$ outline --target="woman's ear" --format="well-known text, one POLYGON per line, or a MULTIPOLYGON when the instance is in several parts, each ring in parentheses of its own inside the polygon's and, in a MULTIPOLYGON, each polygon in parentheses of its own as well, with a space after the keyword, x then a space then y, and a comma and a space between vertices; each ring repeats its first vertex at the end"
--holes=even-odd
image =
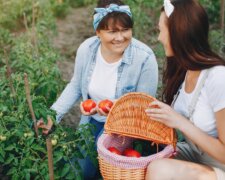
POLYGON ((96 30, 96 36, 100 37, 99 36, 100 32, 99 30, 96 30))

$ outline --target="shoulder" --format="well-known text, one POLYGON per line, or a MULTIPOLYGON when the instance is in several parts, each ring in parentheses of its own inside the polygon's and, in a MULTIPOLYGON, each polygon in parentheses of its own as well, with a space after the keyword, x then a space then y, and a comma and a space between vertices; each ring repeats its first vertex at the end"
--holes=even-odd
POLYGON ((131 45, 132 48, 135 52, 136 50, 136 53, 140 54, 144 54, 148 56, 154 55, 154 52, 153 51, 149 46, 142 42, 134 38, 132 38, 131 45))
POLYGON ((216 66, 209 69, 209 74, 206 80, 205 85, 206 94, 210 104, 214 111, 215 112, 225 107, 225 90, 224 92, 225 86, 225 66, 216 66))
POLYGON ((224 77, 225 79, 225 66, 215 66, 211 68, 210 67, 209 72, 210 70, 208 78, 209 83, 213 83, 214 84, 216 83, 219 84, 217 83, 221 84, 219 83, 225 84, 224 77))
POLYGON ((81 43, 78 49, 80 51, 88 50, 92 46, 95 44, 99 43, 100 42, 97 36, 93 36, 91 37, 90 37, 81 43))

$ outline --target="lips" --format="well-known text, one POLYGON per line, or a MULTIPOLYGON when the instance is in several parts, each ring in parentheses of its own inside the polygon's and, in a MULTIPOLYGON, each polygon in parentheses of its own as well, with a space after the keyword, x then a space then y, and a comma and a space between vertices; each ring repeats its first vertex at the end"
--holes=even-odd
POLYGON ((123 43, 113 43, 114 46, 119 47, 121 47, 125 44, 123 43))

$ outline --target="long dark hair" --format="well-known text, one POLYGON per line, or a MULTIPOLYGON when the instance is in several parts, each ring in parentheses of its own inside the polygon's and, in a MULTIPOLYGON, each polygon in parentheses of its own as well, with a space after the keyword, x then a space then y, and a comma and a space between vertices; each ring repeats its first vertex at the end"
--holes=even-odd
MULTIPOLYGON (((197 1, 193 0, 173 0, 171 2, 174 6, 174 10, 170 16, 167 20, 170 38, 171 47, 174 53, 174 57, 167 57, 166 64, 163 75, 163 80, 164 88, 162 98, 166 103, 171 104, 173 100, 173 98, 181 84, 184 80, 185 76, 187 70, 201 70, 209 68, 218 65, 225 65, 225 61, 215 53, 211 49, 208 40, 209 25, 207 13, 201 5, 197 1)), ((164 11, 164 8, 161 9, 164 11)))
MULTIPOLYGON (((111 12, 102 19, 97 28, 97 30, 101 30, 102 29, 107 30, 109 25, 109 20, 112 20, 111 25, 112 25, 114 30, 118 30, 117 29, 116 25, 120 25, 124 28, 131 29, 129 28, 133 28, 133 19, 125 13, 121 12, 111 12)), ((111 4, 124 5, 124 3, 122 1, 118 0, 99 0, 97 6, 99 8, 104 8, 110 5, 111 4)))

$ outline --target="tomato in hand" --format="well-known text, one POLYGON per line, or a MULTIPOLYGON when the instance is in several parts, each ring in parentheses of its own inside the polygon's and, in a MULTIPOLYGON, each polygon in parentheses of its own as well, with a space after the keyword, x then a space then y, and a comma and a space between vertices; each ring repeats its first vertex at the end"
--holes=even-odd
POLYGON ((116 154, 121 155, 122 154, 117 148, 113 147, 109 147, 108 150, 113 153, 116 154))
POLYGON ((102 100, 98 105, 98 107, 104 111, 106 113, 108 113, 109 112, 107 108, 105 107, 111 108, 113 106, 113 102, 107 99, 106 100, 102 100))
POLYGON ((82 104, 83 108, 85 112, 89 112, 94 108, 96 107, 96 103, 91 99, 89 99, 85 100, 82 104))
POLYGON ((124 155, 128 157, 137 157, 137 158, 141 157, 141 154, 137 151, 130 148, 128 148, 123 152, 123 156, 124 155))

